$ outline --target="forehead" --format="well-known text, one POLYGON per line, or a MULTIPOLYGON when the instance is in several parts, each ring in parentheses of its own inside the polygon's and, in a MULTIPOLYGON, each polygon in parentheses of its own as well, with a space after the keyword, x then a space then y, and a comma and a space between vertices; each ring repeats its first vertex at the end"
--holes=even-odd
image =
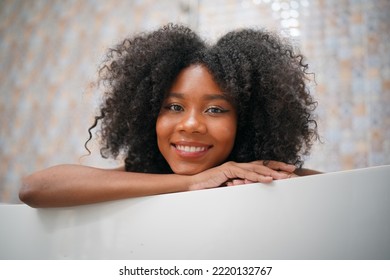
POLYGON ((169 93, 191 93, 189 92, 197 93, 202 92, 205 94, 218 94, 223 95, 223 91, 215 81, 211 73, 205 66, 196 64, 197 65, 191 65, 183 69, 178 75, 174 81, 170 89, 169 93))

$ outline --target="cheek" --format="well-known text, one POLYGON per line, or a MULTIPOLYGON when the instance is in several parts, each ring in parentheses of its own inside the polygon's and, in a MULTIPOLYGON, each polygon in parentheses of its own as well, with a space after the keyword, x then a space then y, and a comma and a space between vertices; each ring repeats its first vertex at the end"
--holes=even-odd
POLYGON ((166 144, 169 143, 170 136, 174 127, 174 123, 168 117, 164 116, 160 116, 157 118, 156 125, 157 145, 162 154, 165 146, 166 148, 166 144))
POLYGON ((161 116, 160 115, 157 119, 156 124, 156 130, 157 138, 164 137, 166 133, 168 128, 169 128, 169 123, 165 117, 161 116))
POLYGON ((214 128, 215 134, 215 135, 219 140, 222 144, 222 142, 226 145, 225 148, 227 149, 231 149, 234 144, 235 140, 237 127, 235 118, 233 118, 225 121, 226 122, 216 124, 214 128))
POLYGON ((164 142, 163 140, 165 137, 164 132, 166 131, 164 122, 159 116, 156 122, 156 126, 157 144, 158 148, 161 154, 164 154, 164 151, 162 143, 164 142))
POLYGON ((230 139, 231 137, 233 142, 234 142, 236 134, 237 128, 237 118, 235 114, 234 117, 230 118, 230 119, 226 124, 226 129, 230 135, 230 139))
POLYGON ((225 144, 230 147, 231 149, 234 144, 236 135, 236 128, 234 127, 230 127, 230 129, 226 128, 221 134, 225 135, 225 139, 223 140, 227 143, 225 144))

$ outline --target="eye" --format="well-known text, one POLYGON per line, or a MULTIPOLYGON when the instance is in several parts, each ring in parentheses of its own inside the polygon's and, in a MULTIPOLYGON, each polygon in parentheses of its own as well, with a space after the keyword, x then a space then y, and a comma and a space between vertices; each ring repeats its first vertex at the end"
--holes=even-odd
POLYGON ((181 105, 175 104, 169 104, 169 105, 165 107, 167 109, 174 112, 179 112, 183 111, 183 107, 181 105))
POLYGON ((206 113, 215 114, 219 114, 223 113, 228 112, 228 110, 218 107, 211 107, 207 109, 206 112, 206 113))

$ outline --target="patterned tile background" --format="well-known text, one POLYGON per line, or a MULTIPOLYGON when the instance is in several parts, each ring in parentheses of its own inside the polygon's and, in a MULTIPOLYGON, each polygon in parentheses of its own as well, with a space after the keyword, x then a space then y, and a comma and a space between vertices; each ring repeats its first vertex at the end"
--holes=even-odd
POLYGON ((36 170, 60 163, 79 163, 103 167, 112 166, 118 163, 101 159, 95 144, 92 156, 82 157, 85 153, 83 145, 88 136, 87 131, 99 100, 98 93, 89 85, 96 80, 96 71, 106 49, 131 33, 153 28, 168 22, 186 23, 196 29, 211 40, 224 32, 233 28, 245 26, 262 26, 289 36, 305 55, 312 71, 316 73, 316 83, 311 84, 311 90, 319 103, 318 114, 322 143, 316 145, 306 165, 327 172, 386 164, 390 163, 390 0, 297 0, 293 1, 247 0, 159 0, 117 0, 109 1, 83 0, 2 0, 0 4, 0 203, 19 203, 17 195, 21 177, 36 170))

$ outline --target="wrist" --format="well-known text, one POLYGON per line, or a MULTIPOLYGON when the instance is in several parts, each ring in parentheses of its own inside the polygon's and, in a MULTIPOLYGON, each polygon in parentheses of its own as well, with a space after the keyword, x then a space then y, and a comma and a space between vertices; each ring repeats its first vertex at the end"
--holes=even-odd
POLYGON ((174 174, 170 174, 168 175, 164 175, 168 177, 164 178, 163 179, 163 180, 167 189, 166 192, 183 192, 191 190, 191 185, 193 184, 192 179, 193 176, 187 175, 174 174))

